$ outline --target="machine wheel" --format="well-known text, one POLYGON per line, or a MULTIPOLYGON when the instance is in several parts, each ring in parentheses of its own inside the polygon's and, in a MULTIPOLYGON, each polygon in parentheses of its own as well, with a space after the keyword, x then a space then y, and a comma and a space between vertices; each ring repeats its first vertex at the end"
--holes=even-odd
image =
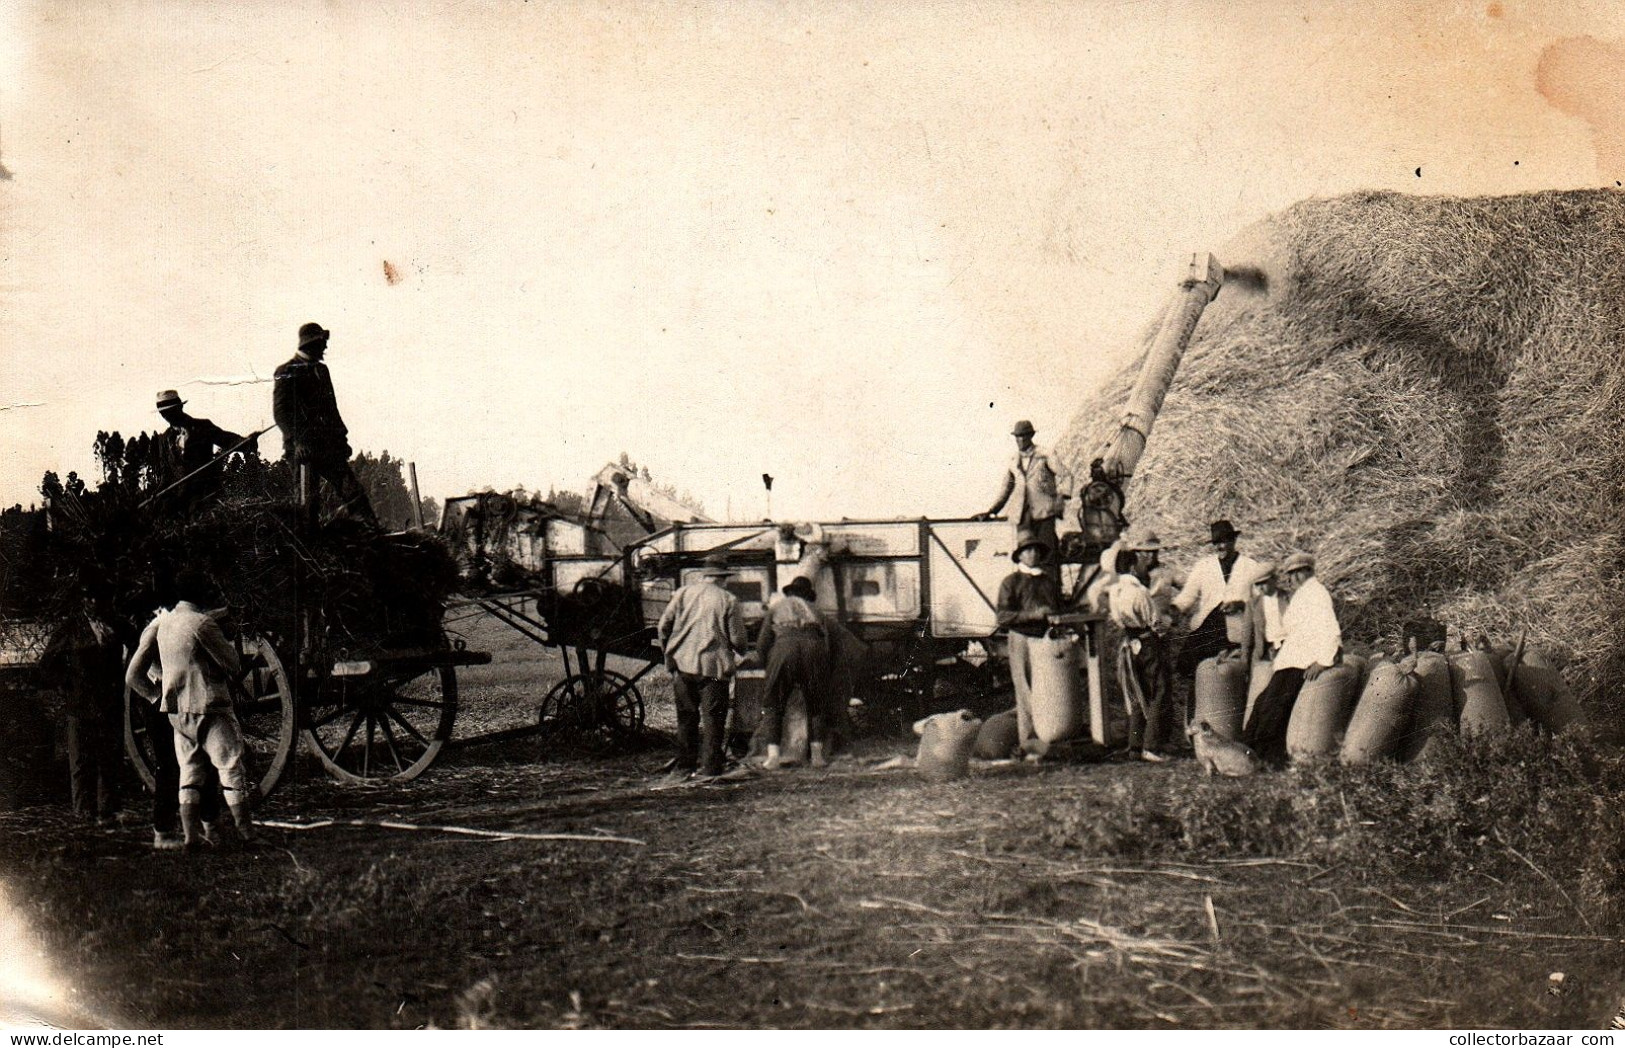
POLYGON ((391 670, 387 665, 365 676, 326 678, 307 713, 302 732, 307 745, 331 777, 350 782, 408 781, 418 776, 432 764, 451 735, 457 707, 457 686, 454 668, 448 666, 391 670))
POLYGON ((934 711, 936 683, 939 673, 936 663, 937 650, 917 636, 903 640, 893 654, 877 668, 870 682, 866 697, 882 720, 891 722, 891 729, 906 733, 917 719, 934 711))
MULTIPOLYGON (((257 784, 257 797, 266 797, 278 786, 294 749, 296 708, 292 683, 270 640, 257 633, 244 633, 235 641, 241 664, 241 673, 231 684, 234 708, 248 752, 247 760, 251 775, 258 768, 261 772, 257 784)), ((149 735, 145 700, 126 689, 124 709, 125 748, 141 781, 150 790, 155 787, 155 766, 154 741, 149 735)), ((159 744, 172 745, 167 737, 159 744)))
POLYGON ((644 701, 636 685, 623 674, 608 669, 601 671, 573 674, 556 684, 545 696, 538 710, 538 723, 545 733, 566 733, 610 745, 637 735, 643 729, 645 712, 644 701))

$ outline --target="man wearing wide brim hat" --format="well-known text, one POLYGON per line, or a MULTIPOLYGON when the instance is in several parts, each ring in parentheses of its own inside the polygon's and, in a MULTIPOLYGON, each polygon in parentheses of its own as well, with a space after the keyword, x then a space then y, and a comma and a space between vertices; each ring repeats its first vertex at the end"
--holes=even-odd
POLYGON ((275 421, 282 434, 285 458, 297 467, 304 467, 310 475, 309 500, 314 515, 317 480, 324 482, 340 501, 339 514, 376 524, 376 517, 367 494, 350 465, 351 448, 347 439, 347 429, 339 413, 331 377, 323 359, 332 333, 313 321, 299 327, 297 355, 277 368, 274 374, 273 409, 275 421))
POLYGON ((1105 613, 1107 606, 1107 592, 1118 580, 1119 552, 1134 553, 1134 563, 1145 578, 1152 599, 1160 616, 1169 618, 1174 587, 1168 569, 1160 563, 1160 554, 1164 547, 1155 531, 1141 526, 1127 530, 1101 554, 1096 571, 1086 588, 1084 602, 1098 612, 1105 613))
MULTIPOLYGON (((978 519, 990 519, 1008 507, 1008 515, 1018 532, 1030 533, 1044 540, 1052 553, 1058 550, 1056 523, 1065 511, 1066 500, 1071 496, 1072 475, 1052 452, 1034 443, 1035 428, 1029 420, 1021 420, 1011 429, 1017 450, 1005 468, 999 492, 988 511, 978 515, 978 519)), ((1052 557, 1048 571, 1059 587, 1059 561, 1052 557)))
POLYGON ((830 724, 829 681, 831 673, 831 638, 826 623, 816 607, 816 586, 808 576, 796 575, 783 586, 781 592, 770 600, 751 657, 765 668, 762 690, 762 720, 757 733, 767 752, 762 766, 769 771, 780 767, 785 714, 792 693, 799 688, 806 704, 811 763, 817 767, 825 766, 830 724))
POLYGON ((1048 616, 1060 612, 1062 604, 1058 585, 1044 564, 1052 555, 1053 544, 1036 531, 1020 531, 1017 536, 1012 558, 1016 568, 1001 583, 996 606, 997 625, 1007 631, 1008 656, 1016 702, 1018 739, 1023 751, 1036 759, 1047 747, 1035 736, 1031 700, 1032 673, 1029 640, 1044 636, 1049 627, 1048 616))
POLYGON ((666 668, 672 676, 678 725, 676 761, 662 785, 676 785, 696 774, 713 779, 723 773, 723 732, 728 709, 730 683, 737 670, 737 654, 745 649, 747 638, 739 602, 720 582, 734 573, 724 552, 707 554, 698 576, 675 592, 656 628, 666 668))
POLYGON ((1185 719, 1188 726, 1194 703, 1194 676, 1199 663, 1238 646, 1244 638, 1247 607, 1251 598, 1251 585, 1259 570, 1258 562, 1237 551, 1238 532, 1229 520, 1219 519, 1209 524, 1209 553, 1199 558, 1191 568, 1184 586, 1172 601, 1175 611, 1187 618, 1189 633, 1181 650, 1177 666, 1178 673, 1189 681, 1185 696, 1185 719))
POLYGON ((1284 636, 1273 663, 1271 679, 1255 701, 1243 732, 1245 742, 1262 758, 1276 763, 1286 760, 1286 733, 1291 714, 1303 685, 1316 679, 1324 671, 1342 660, 1341 632, 1331 594, 1315 575, 1315 557, 1300 550, 1285 557, 1276 573, 1282 589, 1291 596, 1282 617, 1284 636))
POLYGON ((218 426, 209 420, 191 416, 184 409, 186 403, 174 389, 157 393, 155 408, 170 427, 160 436, 165 442, 165 468, 169 475, 164 482, 165 486, 199 470, 198 475, 172 490, 171 497, 194 501, 217 490, 224 470, 224 462, 218 462, 214 468, 204 469, 215 459, 234 449, 249 453, 256 450, 257 443, 218 426))

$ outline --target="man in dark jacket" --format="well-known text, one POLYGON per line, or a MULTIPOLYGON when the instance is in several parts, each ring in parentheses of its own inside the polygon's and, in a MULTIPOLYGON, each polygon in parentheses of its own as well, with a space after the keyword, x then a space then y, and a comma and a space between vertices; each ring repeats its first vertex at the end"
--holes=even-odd
MULTIPOLYGON (((339 513, 377 524, 369 499, 349 463, 351 449, 347 439, 347 430, 338 411, 332 381, 327 367, 322 362, 331 332, 314 323, 306 323, 299 330, 299 347, 295 357, 277 368, 274 375, 273 413, 283 438, 285 457, 296 466, 307 466, 313 487, 318 479, 324 481, 340 501, 339 513)), ((314 507, 315 490, 307 493, 314 507)))
POLYGON ((763 767, 769 770, 780 768, 784 716, 789 697, 796 688, 801 688, 808 715, 812 766, 819 768, 827 764, 826 749, 830 726, 828 689, 831 655, 831 640, 826 626, 815 605, 816 593, 812 582, 805 576, 796 576, 770 603, 756 643, 754 658, 765 666, 763 697, 763 736, 768 747, 763 767))
POLYGON ((996 609, 996 624, 1007 631, 1009 662, 1016 702, 1019 742, 1030 756, 1042 752, 1033 724, 1030 695, 1032 682, 1029 639, 1044 637, 1049 627, 1049 616, 1060 612, 1062 603, 1057 585, 1044 566, 1052 551, 1044 537, 1029 532, 1019 535, 1013 555, 1017 567, 1001 584, 996 609))
POLYGON ((193 501, 211 494, 218 489, 223 471, 223 461, 203 470, 213 460, 231 450, 254 451, 258 442, 224 429, 209 420, 190 416, 184 409, 185 403, 175 390, 164 390, 157 395, 156 408, 169 427, 165 432, 167 465, 171 475, 166 482, 177 481, 201 469, 198 475, 175 489, 174 494, 193 501))
POLYGON ((40 660, 41 677, 62 694, 73 811, 78 815, 110 823, 119 806, 118 785, 122 763, 123 648, 112 622, 105 600, 88 598, 53 634, 40 660))

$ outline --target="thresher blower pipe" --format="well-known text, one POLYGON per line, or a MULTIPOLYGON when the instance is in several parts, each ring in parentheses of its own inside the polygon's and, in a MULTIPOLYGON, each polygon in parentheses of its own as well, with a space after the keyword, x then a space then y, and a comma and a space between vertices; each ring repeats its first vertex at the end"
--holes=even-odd
POLYGON ((1211 254, 1199 253, 1192 256, 1188 271, 1148 353, 1125 408, 1120 430, 1103 451, 1103 470, 1109 478, 1121 485, 1131 477, 1143 454, 1155 420, 1161 408, 1202 313, 1218 293, 1224 282, 1224 269, 1211 254))

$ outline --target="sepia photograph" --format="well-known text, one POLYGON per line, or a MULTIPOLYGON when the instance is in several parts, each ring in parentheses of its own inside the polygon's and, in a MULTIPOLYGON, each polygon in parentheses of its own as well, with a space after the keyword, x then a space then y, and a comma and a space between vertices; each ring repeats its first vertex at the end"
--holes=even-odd
POLYGON ((0 0, 0 1025, 17 1045, 60 1031, 261 1031, 681 1030, 1108 1031, 1127 1042, 1198 1030, 1453 1031, 1451 1044, 1613 1044, 1625 1024, 1625 7, 1595 0, 0 0), (1471 1031, 1521 1031, 1526 1041, 1459 1040, 1471 1031))

